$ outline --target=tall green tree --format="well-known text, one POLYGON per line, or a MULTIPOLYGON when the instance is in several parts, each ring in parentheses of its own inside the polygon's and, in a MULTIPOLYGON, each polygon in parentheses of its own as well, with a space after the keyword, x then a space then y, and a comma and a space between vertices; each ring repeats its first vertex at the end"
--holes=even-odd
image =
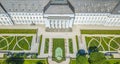
POLYGON ((90 56, 89 60, 90 64, 103 64, 106 60, 105 55, 103 53, 99 52, 94 52, 90 54, 90 56))
POLYGON ((89 64, 88 60, 86 56, 78 55, 80 56, 77 56, 76 60, 76 64, 89 64))
POLYGON ((6 64, 24 64, 24 58, 18 57, 11 57, 6 59, 6 64))

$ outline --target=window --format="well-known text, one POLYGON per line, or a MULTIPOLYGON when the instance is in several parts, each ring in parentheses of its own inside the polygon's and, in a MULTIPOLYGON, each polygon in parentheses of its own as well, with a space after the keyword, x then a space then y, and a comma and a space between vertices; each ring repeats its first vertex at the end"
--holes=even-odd
POLYGON ((4 19, 7 20, 7 18, 4 19))
POLYGON ((3 20, 3 18, 0 19, 3 20))

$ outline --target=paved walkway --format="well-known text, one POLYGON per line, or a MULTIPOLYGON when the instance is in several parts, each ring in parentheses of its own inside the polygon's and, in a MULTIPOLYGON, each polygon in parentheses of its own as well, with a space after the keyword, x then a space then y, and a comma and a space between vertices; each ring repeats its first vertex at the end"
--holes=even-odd
MULTIPOLYGON (((4 29, 5 28, 12 29, 10 28, 14 29, 18 28, 17 29, 19 28, 22 29, 20 28, 24 29, 22 28, 27 29, 38 29, 38 34, 37 34, 38 36, 43 35, 42 45, 41 48, 39 57, 41 58, 45 58, 49 56, 52 56, 52 44, 53 46, 52 42, 52 38, 62 38, 66 39, 65 44, 66 48, 65 46, 66 54, 66 56, 71 56, 69 57, 74 58, 76 57, 77 49, 76 40, 75 35, 78 35, 79 45, 79 49, 85 49, 86 51, 86 45, 85 40, 80 33, 80 29, 98 29, 96 30, 101 29, 101 30, 104 29, 109 29, 107 30, 112 29, 110 30, 114 29, 113 30, 117 29, 116 30, 120 29, 119 27, 112 27, 98 26, 94 26, 90 25, 92 26, 88 25, 90 26, 82 25, 74 25, 73 27, 73 31, 71 32, 45 32, 45 28, 44 25, 30 26, 32 25, 22 25, 24 26, 18 25, 14 25, 16 26, 0 26, 0 28, 4 29), (50 39, 49 46, 49 50, 48 54, 44 54, 45 39, 45 38, 49 38, 50 39), (74 53, 72 54, 69 53, 68 40, 70 38, 72 38, 73 42, 73 49, 74 53)), ((39 42, 39 38, 37 37, 38 38, 36 42, 36 39, 35 41, 36 35, 33 34, 33 37, 34 35, 31 48, 31 51, 35 52, 38 51, 39 42)), ((49 64, 59 64, 57 63, 51 60, 53 59, 49 58, 48 59, 49 64)), ((60 64, 69 64, 70 58, 67 58, 66 61, 65 61, 60 64)), ((20 35, 21 37, 21 34, 3 34, 4 35, 9 35, 13 36, 12 35, 18 36, 20 35)), ((28 36, 32 35, 32 34, 28 35, 30 34, 22 34, 22 36, 28 36)), ((0 37, 1 36, 3 35, 1 33, 0 37)), ((25 51, 28 52, 30 51, 25 51)))

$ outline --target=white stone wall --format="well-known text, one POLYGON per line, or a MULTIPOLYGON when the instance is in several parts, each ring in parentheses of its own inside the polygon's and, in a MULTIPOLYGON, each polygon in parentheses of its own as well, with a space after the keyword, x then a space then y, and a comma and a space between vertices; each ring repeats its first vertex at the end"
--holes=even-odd
POLYGON ((25 12, 27 13, 23 12, 19 13, 12 12, 8 13, 10 14, 15 24, 34 24, 32 23, 37 24, 44 24, 43 19, 43 14, 41 13, 29 13, 25 12))
POLYGON ((4 14, 0 14, 0 25, 13 25, 13 23, 10 18, 9 18, 7 14, 3 13, 4 14))
MULTIPOLYGON (((75 15, 72 14, 65 15, 64 13, 64 15, 58 14, 50 14, 44 15, 45 19, 44 17, 43 19, 43 13, 35 13, 19 12, 20 13, 13 12, 9 12, 10 15, 15 24, 34 24, 32 23, 37 24, 45 24, 47 28, 48 26, 49 28, 52 27, 53 23, 54 23, 54 27, 57 28, 61 28, 65 26, 63 25, 65 25, 66 28, 72 27, 73 24, 77 24, 88 25, 97 25, 112 26, 120 26, 120 15, 115 15, 108 13, 103 13, 105 14, 101 13, 75 13, 75 15), (60 19, 56 20, 52 19, 54 20, 47 19, 48 16, 69 16, 74 18, 68 21, 66 20, 58 20, 60 19), (62 21, 66 21, 65 24, 64 24, 63 24, 64 22, 62 21), (74 17, 75 16, 75 19, 74 17)), ((10 18, 9 18, 7 14, 3 13, 4 14, 0 14, 0 25, 13 25, 13 23, 10 18)))
POLYGON ((120 26, 120 15, 114 15, 107 13, 102 14, 104 13, 76 13, 75 16, 74 24, 78 24, 89 25, 98 25, 111 26, 120 26))

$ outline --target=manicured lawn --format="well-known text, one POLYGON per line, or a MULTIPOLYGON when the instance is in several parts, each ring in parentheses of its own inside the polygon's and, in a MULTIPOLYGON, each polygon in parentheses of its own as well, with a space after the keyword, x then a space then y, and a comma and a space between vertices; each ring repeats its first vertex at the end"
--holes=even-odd
POLYGON ((98 47, 98 48, 100 51, 117 51, 117 49, 119 49, 119 45, 120 45, 120 37, 108 36, 108 37, 99 37, 99 36, 93 37, 92 35, 91 37, 85 37, 87 46, 89 48, 89 47, 94 47, 95 46, 98 47), (101 45, 100 44, 101 44, 101 45), (100 46, 99 45, 100 45, 100 46), (99 46, 99 47, 98 46, 99 46), (110 47, 109 47, 110 46, 110 47))
POLYGON ((120 34, 120 30, 81 30, 81 34, 120 34))
POLYGON ((72 39, 68 39, 69 45, 69 52, 72 53, 73 53, 73 44, 72 39))
POLYGON ((0 64, 5 64, 4 60, 0 60, 0 64))
POLYGON ((76 40, 77 50, 79 50, 79 46, 78 42, 79 44, 78 40, 78 36, 76 34, 75 38, 76 36, 76 40))
POLYGON ((26 60, 25 59, 24 64, 48 64, 46 59, 42 59, 38 60, 26 60))
MULTIPOLYGON (((45 59, 25 59, 24 62, 24 64, 48 64, 47 60, 45 59)), ((0 64, 8 64, 4 61, 6 60, 1 60, 0 58, 0 64)))
POLYGON ((46 38, 45 40, 45 44, 44 53, 48 53, 49 45, 49 38, 46 38))
POLYGON ((104 63, 109 64, 120 64, 120 59, 112 59, 110 60, 106 60, 106 62, 104 63))
POLYGON ((65 42, 63 38, 54 38, 53 41, 53 51, 52 49, 53 53, 52 51, 53 55, 52 53, 53 59, 53 60, 57 62, 61 62, 61 61, 65 60, 65 42), (55 51, 59 46, 62 50, 63 57, 62 60, 57 60, 55 56, 55 51))
POLYGON ((40 54, 40 52, 42 41, 42 35, 40 35, 40 41, 39 39, 40 42, 39 43, 38 54, 40 54))
POLYGON ((70 63, 68 64, 76 64, 76 59, 70 59, 70 63))
POLYGON ((30 50, 31 48, 32 36, 1 36, 0 39, 0 50, 30 50))
POLYGON ((3 34, 34 34, 38 31, 35 29, 0 29, 0 33, 3 34))

